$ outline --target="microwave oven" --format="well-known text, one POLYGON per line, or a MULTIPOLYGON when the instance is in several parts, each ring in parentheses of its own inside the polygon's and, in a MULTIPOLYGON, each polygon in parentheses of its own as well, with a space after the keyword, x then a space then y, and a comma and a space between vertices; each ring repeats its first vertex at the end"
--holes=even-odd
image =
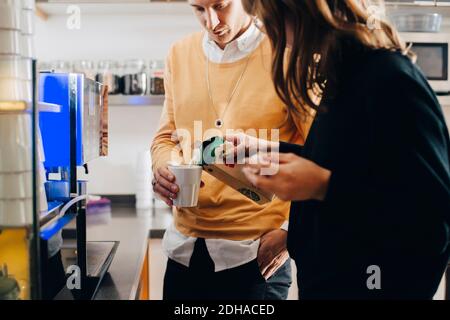
POLYGON ((450 41, 450 33, 401 33, 400 36, 405 42, 412 45, 412 50, 417 56, 417 64, 428 79, 431 86, 436 93, 445 94, 450 94, 450 63, 449 59, 450 41))

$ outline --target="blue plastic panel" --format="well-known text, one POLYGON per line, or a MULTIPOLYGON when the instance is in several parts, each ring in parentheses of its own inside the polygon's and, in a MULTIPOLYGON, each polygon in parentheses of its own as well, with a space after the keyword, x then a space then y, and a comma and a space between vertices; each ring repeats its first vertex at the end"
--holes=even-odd
MULTIPOLYGON (((70 164, 70 87, 69 83, 70 79, 70 74, 47 73, 40 73, 39 96, 39 100, 43 102, 57 104, 61 106, 61 113, 40 113, 40 119, 39 119, 42 136, 45 155, 45 167, 68 167, 70 164)), ((76 142, 77 152, 77 166, 83 165, 82 160, 82 141, 79 137, 81 132, 82 120, 83 84, 83 75, 76 75, 76 85, 77 89, 76 96, 76 100, 77 132, 73 133, 77 136, 76 142)))
POLYGON ((74 219, 75 219, 77 215, 71 213, 67 213, 47 228, 42 229, 40 233, 40 237, 44 240, 48 240, 54 236, 58 232, 64 228, 67 225, 74 219))

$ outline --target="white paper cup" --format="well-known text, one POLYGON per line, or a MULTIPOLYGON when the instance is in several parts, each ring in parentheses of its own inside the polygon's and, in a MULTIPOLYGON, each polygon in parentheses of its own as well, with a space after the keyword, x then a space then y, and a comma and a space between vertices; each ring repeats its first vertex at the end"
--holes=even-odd
POLYGON ((20 64, 20 58, 15 56, 0 56, 0 79, 3 78, 20 78, 19 76, 21 71, 20 64))
POLYGON ((32 140, 31 115, 27 114, 0 114, 0 173, 8 173, 28 171, 32 169, 32 140))
POLYGON ((32 166, 32 157, 31 159, 32 151, 31 146, 15 145, 9 144, 5 144, 0 147, 0 174, 8 174, 16 172, 21 172, 31 170, 32 166))
POLYGON ((0 114, 0 137, 3 137, 0 141, 0 146, 10 143, 16 145, 31 146, 32 142, 31 129, 32 131, 32 115, 27 113, 21 113, 17 114, 0 114))
POLYGON ((27 172, 7 174, 0 174, 0 200, 6 200, 21 199, 30 198, 33 196, 32 179, 32 171, 27 172))
POLYGON ((34 40, 33 35, 25 34, 21 34, 20 39, 20 52, 22 57, 27 58, 33 58, 35 57, 35 53, 34 40))
POLYGON ((5 5, 14 6, 20 8, 22 8, 22 2, 23 0, 22 1, 18 0, 0 0, 0 5, 5 5))
POLYGON ((22 84, 23 88, 22 87, 23 93, 23 100, 29 102, 33 101, 32 100, 32 81, 30 80, 22 80, 22 84))
POLYGON ((201 182, 202 168, 201 166, 189 165, 181 165, 179 166, 169 166, 169 171, 171 171, 175 177, 175 182, 179 187, 180 191, 177 195, 177 198, 173 200, 174 206, 187 208, 188 207, 195 207, 197 206, 200 187, 201 182))
POLYGON ((5 133, 6 140, 0 140, 4 143, 10 143, 14 145, 19 145, 27 147, 31 147, 32 143, 32 138, 31 129, 32 123, 31 114, 23 113, 16 114, 0 114, 0 125, 2 128, 0 133, 5 133))
POLYGON ((31 10, 35 10, 35 0, 21 0, 23 1, 14 0, 17 2, 21 5, 23 9, 31 10))
POLYGON ((24 98, 23 85, 23 81, 19 79, 15 79, 10 78, 6 79, 1 79, 0 94, 0 101, 22 101, 24 98))
POLYGON ((13 227, 29 225, 33 222, 33 215, 32 198, 27 199, 13 200, 0 200, 0 226, 8 226, 13 227))
POLYGON ((26 86, 25 81, 15 78, 2 78, 0 81, 0 101, 25 101, 26 96, 25 87, 26 86))
POLYGON ((31 59, 26 59, 16 56, 0 56, 0 79, 7 78, 26 80, 32 80, 32 68, 31 59))
POLYGON ((21 11, 20 7, 7 4, 2 4, 0 1, 0 29, 15 30, 20 30, 21 28, 21 11))
POLYGON ((34 11, 25 9, 24 8, 21 12, 20 27, 22 34, 33 35, 34 33, 34 11))
POLYGON ((0 29, 0 55, 20 55, 21 53, 21 36, 20 31, 16 30, 6 30, 0 29))
POLYGON ((32 81, 33 74, 32 63, 32 59, 26 58, 22 58, 20 63, 19 65, 20 69, 20 73, 19 78, 25 80, 32 81))

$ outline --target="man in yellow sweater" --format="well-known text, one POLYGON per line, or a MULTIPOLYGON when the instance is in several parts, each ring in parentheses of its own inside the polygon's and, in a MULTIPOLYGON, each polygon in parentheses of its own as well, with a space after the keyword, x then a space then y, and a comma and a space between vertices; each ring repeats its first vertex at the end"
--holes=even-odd
MULTIPOLYGON (((228 129, 247 131, 253 129, 257 135, 265 130, 270 134, 273 129, 279 134, 279 139, 302 144, 309 129, 309 123, 294 120, 276 93, 271 80, 271 48, 268 39, 255 25, 254 20, 244 12, 240 0, 188 0, 205 31, 193 34, 173 45, 167 58, 165 79, 166 97, 159 129, 151 147, 154 173, 153 187, 155 192, 171 207, 179 189, 167 165, 174 155, 180 151, 183 158, 188 159, 195 145, 215 135, 224 135, 228 129), (181 138, 174 133, 180 129, 197 139, 181 138)), ((287 222, 290 203, 276 199, 265 205, 259 205, 205 172, 202 177, 205 187, 200 190, 198 208, 173 208, 175 222, 167 230, 163 240, 163 247, 169 258, 164 281, 164 299, 286 299, 291 281, 290 261, 286 249, 287 222)))

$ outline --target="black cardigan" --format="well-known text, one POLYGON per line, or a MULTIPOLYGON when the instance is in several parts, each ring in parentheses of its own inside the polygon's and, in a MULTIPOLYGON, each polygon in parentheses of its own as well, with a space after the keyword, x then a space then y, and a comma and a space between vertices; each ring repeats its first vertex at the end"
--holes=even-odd
POLYGON ((442 110, 435 95, 422 74, 408 58, 398 53, 383 51, 371 51, 345 57, 340 69, 338 93, 325 103, 326 111, 316 117, 304 147, 281 142, 280 153, 297 153, 332 171, 325 201, 310 201, 292 202, 288 240, 288 250, 297 263, 300 298, 308 299, 323 298, 431 298, 436 290, 449 258, 450 204, 450 141, 442 110), (370 276, 375 273, 369 266, 378 266, 381 272, 381 290, 369 290, 366 282, 375 283, 370 276))

